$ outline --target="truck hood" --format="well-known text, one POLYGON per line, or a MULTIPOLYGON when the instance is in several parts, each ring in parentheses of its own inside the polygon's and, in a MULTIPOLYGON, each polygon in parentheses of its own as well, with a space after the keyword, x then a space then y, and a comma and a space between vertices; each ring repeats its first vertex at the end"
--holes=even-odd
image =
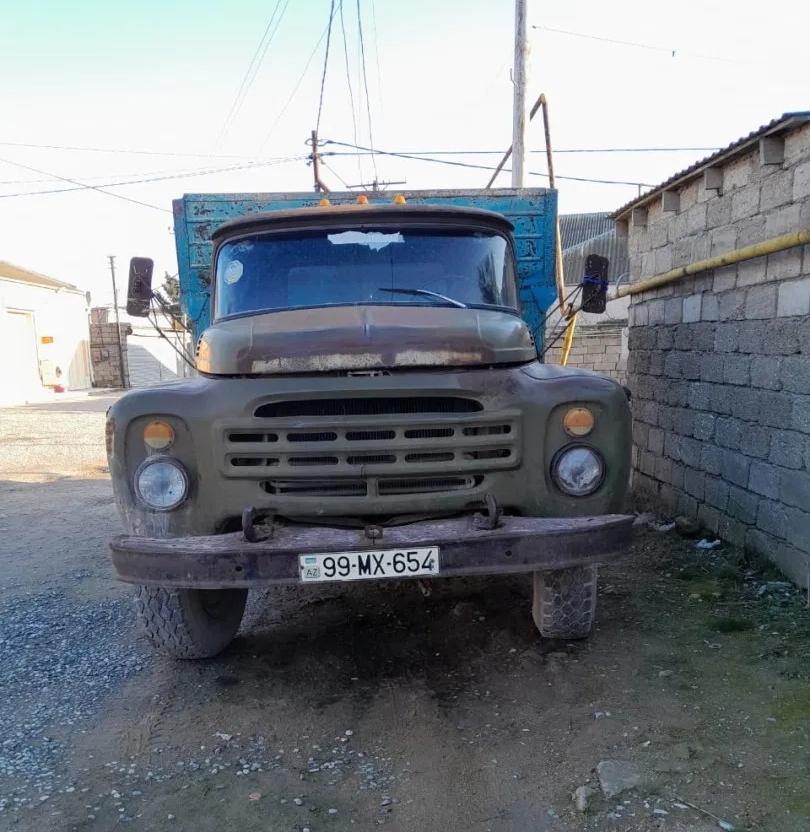
POLYGON ((298 373, 375 370, 410 367, 465 366, 521 363, 536 360, 536 348, 525 321, 515 315, 500 311, 440 307, 346 306, 283 311, 217 322, 203 333, 198 346, 197 370, 210 375, 265 375, 298 373))

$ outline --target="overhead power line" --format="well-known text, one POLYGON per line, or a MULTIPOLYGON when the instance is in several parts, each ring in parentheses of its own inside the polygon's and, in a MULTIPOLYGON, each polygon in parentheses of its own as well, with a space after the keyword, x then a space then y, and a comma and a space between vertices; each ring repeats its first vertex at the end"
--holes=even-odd
MULTIPOLYGON (((331 0, 329 19, 327 29, 326 44, 323 69, 321 81, 319 100, 316 122, 316 133, 320 126, 324 97, 326 79, 330 49, 332 28, 335 11, 335 0, 331 0)), ((342 11, 342 3, 341 5, 341 13, 342 11)))
POLYGON ((235 120, 257 76, 269 47, 277 31, 289 3, 287 0, 279 16, 274 29, 272 27, 283 0, 277 0, 257 48, 243 77, 230 109, 216 138, 212 154, 214 154, 235 120))
MULTIPOLYGON (((361 56, 362 68, 362 73, 365 95, 369 136, 369 143, 373 152, 374 147, 370 99, 367 72, 363 31, 361 5, 361 0, 357 0, 357 16, 359 43, 361 56)), ((374 172, 375 182, 378 178, 375 155, 372 155, 372 164, 374 172)))
MULTIPOLYGON (((351 72, 343 9, 343 6, 341 2, 340 11, 340 18, 342 38, 343 39, 345 66, 346 78, 349 95, 352 118, 352 123, 353 139, 356 145, 358 142, 358 120, 351 79, 351 72)), ((359 173, 361 181, 364 179, 363 175, 361 157, 357 157, 359 173)))
MULTIPOLYGON (((137 149, 102 148, 89 146, 56 145, 48 144, 0 141, 0 146, 29 149, 37 149, 87 153, 138 155, 165 157, 194 158, 210 158, 212 154, 189 152, 165 151, 157 151, 137 149)), ((215 158, 228 159, 238 159, 247 160, 251 158, 247 156, 217 154, 215 158)))
MULTIPOLYGON (((350 152, 337 152, 331 151, 323 152, 321 156, 354 156, 358 152, 428 162, 464 168, 491 171, 497 170, 492 166, 430 157, 413 154, 385 151, 351 144, 332 140, 327 140, 322 143, 322 146, 334 145, 340 147, 352 148, 350 152)), ((557 175, 556 179, 597 184, 624 185, 638 187, 655 187, 647 183, 640 182, 557 175)), ((548 178, 548 174, 543 172, 528 171, 529 175, 548 178)), ((509 168, 503 168, 503 172, 510 172, 509 168)))
POLYGON ((736 64, 750 64, 751 62, 728 57, 707 55, 680 50, 676 48, 632 42, 588 33, 577 32, 558 28, 537 25, 533 25, 532 29, 590 40, 635 48, 667 54, 674 58, 681 56, 691 58, 736 64))
MULTIPOLYGON (((74 179, 53 175, 54 179, 73 183, 75 187, 32 191, 8 194, 0 194, 0 199, 19 197, 45 195, 85 190, 90 189, 106 193, 104 189, 146 184, 209 175, 228 173, 300 161, 309 157, 305 155, 282 158, 266 161, 249 163, 220 168, 201 169, 192 171, 170 173, 143 178, 109 182, 99 185, 94 185, 74 179)), ((161 207, 131 199, 115 193, 107 193, 112 196, 146 206, 166 210, 161 207)), ((0 158, 2 162, 31 170, 35 169, 0 158)))
MULTIPOLYGON (((261 155, 275 129, 280 122, 290 105, 302 83, 311 64, 314 59, 321 44, 328 34, 331 24, 331 16, 329 25, 325 28, 312 51, 290 95, 278 115, 265 136, 262 142, 256 157, 257 158, 261 155)), ((344 0, 339 0, 341 8, 344 0)))

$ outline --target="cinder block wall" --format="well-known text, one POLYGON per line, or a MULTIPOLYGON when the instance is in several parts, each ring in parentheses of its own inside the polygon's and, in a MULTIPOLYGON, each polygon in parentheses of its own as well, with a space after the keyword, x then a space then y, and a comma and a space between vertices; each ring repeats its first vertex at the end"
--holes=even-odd
MULTIPOLYGON (((629 315, 629 385, 633 393, 634 435, 634 490, 639 502, 698 518, 708 530, 733 543, 770 556, 793 579, 805 584, 810 553, 810 245, 708 272, 634 298, 629 315)), ((628 227, 631 270, 634 282, 698 260, 810 226, 810 125, 785 134, 783 161, 763 165, 759 148, 721 169, 722 187, 712 191, 702 175, 679 190, 675 210, 664 212, 661 195, 628 227)))
MULTIPOLYGON (((626 330, 620 325, 614 326, 579 326, 576 330, 568 360, 568 366, 591 370, 610 377, 623 384, 627 382, 627 360, 628 356, 626 330)), ((561 337, 547 353, 546 360, 550 363, 559 363, 562 341, 561 337)))
POLYGON ((109 310, 101 307, 91 309, 90 344, 94 388, 122 388, 129 387, 129 377, 127 347, 127 337, 132 331, 130 324, 120 324, 120 343, 123 353, 124 379, 121 374, 121 361, 119 357, 119 342, 115 322, 108 322, 109 310))

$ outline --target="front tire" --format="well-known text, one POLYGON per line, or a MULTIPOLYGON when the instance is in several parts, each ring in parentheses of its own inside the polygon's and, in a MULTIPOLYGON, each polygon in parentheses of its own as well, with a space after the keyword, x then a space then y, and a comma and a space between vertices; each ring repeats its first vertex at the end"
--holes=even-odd
POLYGON ((534 573, 533 602, 532 614, 536 625, 543 637, 569 640, 584 639, 590 634, 593 624, 596 605, 597 581, 597 566, 584 566, 551 571, 534 573))
POLYGON ((137 615, 148 639, 155 648, 174 657, 182 659, 201 659, 216 656, 230 644, 239 628, 244 613, 247 597, 247 589, 221 589, 217 590, 175 589, 142 586, 138 588, 135 600, 137 615))

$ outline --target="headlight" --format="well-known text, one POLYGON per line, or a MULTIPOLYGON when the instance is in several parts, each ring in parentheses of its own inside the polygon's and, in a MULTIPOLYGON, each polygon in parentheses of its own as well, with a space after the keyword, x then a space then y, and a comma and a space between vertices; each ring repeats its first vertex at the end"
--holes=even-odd
POLYGON ((581 445, 566 447, 558 452, 552 463, 552 476, 557 487, 564 493, 571 496, 587 496, 596 491, 602 483, 604 476, 604 463, 602 457, 592 448, 581 445))
POLYGON ((184 468, 175 460, 164 457, 160 458, 147 459, 140 467, 135 476, 135 488, 138 496, 147 507, 156 511, 170 511, 182 504, 188 495, 189 487, 189 478, 184 468))

